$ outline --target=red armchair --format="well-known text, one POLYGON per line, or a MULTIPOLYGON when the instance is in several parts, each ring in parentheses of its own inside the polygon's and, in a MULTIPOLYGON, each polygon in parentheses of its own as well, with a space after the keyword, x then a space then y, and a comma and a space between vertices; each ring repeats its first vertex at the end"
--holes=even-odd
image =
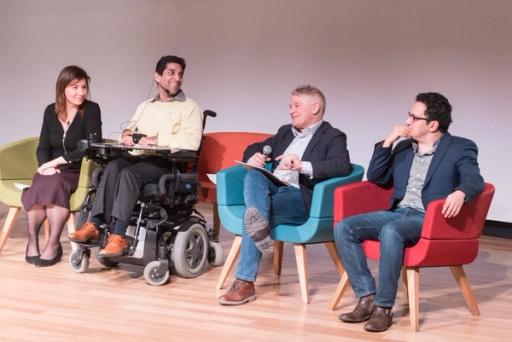
MULTIPOLYGON (((409 301, 411 326, 417 331, 419 330, 419 267, 433 267, 448 266, 460 288, 472 314, 478 317, 479 309, 462 265, 472 263, 478 254, 479 238, 482 232, 495 189, 492 184, 486 183, 483 192, 464 206, 456 217, 446 220, 441 213, 444 199, 436 200, 430 203, 427 209, 421 237, 417 244, 405 249, 402 273, 402 280, 407 290, 406 297, 409 301)), ((361 182, 342 186, 336 190, 334 200, 334 220, 335 224, 347 216, 373 211, 388 209, 392 189, 385 189, 368 182, 361 182)), ((345 271, 331 302, 331 309, 335 309, 348 286, 348 277, 345 271)), ((380 256, 380 245, 378 241, 364 241, 363 246, 366 256, 371 259, 378 260, 380 256)))
POLYGON ((201 189, 199 195, 199 200, 211 203, 214 203, 213 209, 214 231, 216 237, 219 234, 220 224, 216 202, 216 186, 207 176, 207 174, 215 174, 220 170, 235 165, 235 160, 242 160, 244 152, 247 146, 253 143, 263 141, 272 135, 265 133, 243 132, 213 132, 204 134, 199 158, 199 177, 201 189))

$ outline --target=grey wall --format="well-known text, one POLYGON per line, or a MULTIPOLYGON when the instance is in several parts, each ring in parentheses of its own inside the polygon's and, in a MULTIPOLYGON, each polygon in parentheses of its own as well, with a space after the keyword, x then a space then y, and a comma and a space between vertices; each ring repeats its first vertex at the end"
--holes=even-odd
POLYGON ((184 89, 205 108, 215 109, 220 115, 208 123, 207 131, 248 130, 274 132, 278 125, 289 122, 287 109, 290 90, 299 84, 310 83, 324 90, 328 101, 326 118, 348 134, 351 156, 354 162, 367 166, 374 142, 385 137, 394 124, 403 122, 416 93, 423 91, 440 91, 450 99, 454 108, 452 133, 474 139, 480 148, 479 160, 484 177, 498 186, 489 219, 512 222, 511 198, 512 186, 507 175, 512 166, 509 131, 512 122, 508 95, 512 94, 511 1, 483 0, 450 1, 396 0, 259 0, 177 0, 171 1, 145 0, 90 0, 86 2, 22 0, 18 1, 0 0, 0 97, 1 109, 0 144, 39 133, 43 109, 53 99, 55 79, 61 68, 69 64, 82 65, 92 76, 92 99, 101 104, 105 133, 118 132, 120 123, 130 118, 139 102, 147 97, 156 60, 163 54, 176 54, 186 57, 188 64, 184 89))

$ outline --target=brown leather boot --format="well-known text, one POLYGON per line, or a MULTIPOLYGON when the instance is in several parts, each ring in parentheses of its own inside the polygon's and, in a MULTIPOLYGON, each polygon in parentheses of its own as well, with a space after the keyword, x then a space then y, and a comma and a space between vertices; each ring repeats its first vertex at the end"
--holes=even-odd
POLYGON ((366 321, 370 318, 375 308, 374 303, 375 295, 371 295, 365 296, 360 298, 356 306, 352 312, 344 313, 339 316, 339 320, 348 323, 358 323, 366 321))
POLYGON ((240 279, 236 279, 229 290, 223 295, 218 299, 220 304, 225 305, 240 305, 252 301, 256 299, 254 283, 240 279))
POLYGON ((364 330, 371 332, 381 332, 387 330, 391 326, 392 322, 392 308, 388 307, 382 307, 376 306, 374 311, 370 319, 364 326, 364 330))
POLYGON ((87 222, 75 232, 70 234, 68 237, 71 241, 80 243, 98 240, 100 236, 100 232, 94 224, 90 222, 87 222))
POLYGON ((128 242, 123 236, 116 234, 112 234, 107 238, 107 243, 103 249, 99 251, 99 255, 105 257, 111 257, 122 256, 125 252, 128 246, 128 242))

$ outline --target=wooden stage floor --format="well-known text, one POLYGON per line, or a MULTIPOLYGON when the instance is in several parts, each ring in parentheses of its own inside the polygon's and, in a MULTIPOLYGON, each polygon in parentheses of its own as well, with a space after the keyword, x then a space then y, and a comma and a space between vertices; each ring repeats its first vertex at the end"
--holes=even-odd
MULTIPOLYGON (((448 268, 423 269, 420 273, 420 332, 412 332, 407 311, 401 303, 402 293, 400 289, 394 312, 394 324, 387 332, 377 334, 364 332, 361 324, 343 324, 337 318, 341 311, 351 310, 355 302, 351 291, 342 299, 340 311, 329 311, 328 305, 340 277, 323 246, 308 246, 308 261, 310 296, 310 305, 303 305, 301 300, 293 249, 285 245, 282 276, 274 280, 271 256, 263 257, 260 275, 257 281, 257 301, 238 307, 225 307, 217 303, 218 292, 214 289, 221 269, 213 267, 197 279, 181 279, 174 276, 168 284, 158 287, 149 286, 143 280, 141 267, 122 265, 118 268, 105 269, 92 257, 89 273, 77 274, 70 269, 67 260, 70 248, 65 231, 61 240, 64 248, 64 261, 50 268, 37 268, 24 262, 26 219, 22 214, 0 257, 0 341, 265 341, 450 341, 510 341, 512 333, 512 240, 489 237, 482 237, 480 254, 474 263, 465 267, 480 307, 481 317, 473 317, 468 310, 464 300, 448 268)), ((223 230, 221 240, 226 255, 233 237, 223 230)), ((211 207, 203 203, 199 208, 211 222, 211 207)), ((0 205, 0 214, 2 224, 6 213, 6 206, 0 205)), ((371 263, 372 270, 376 269, 375 263, 371 263)))

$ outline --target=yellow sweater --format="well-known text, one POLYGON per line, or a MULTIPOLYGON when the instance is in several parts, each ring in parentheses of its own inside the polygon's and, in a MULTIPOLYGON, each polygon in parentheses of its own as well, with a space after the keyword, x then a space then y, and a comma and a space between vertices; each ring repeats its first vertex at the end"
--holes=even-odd
POLYGON ((163 147, 168 147, 171 149, 177 149, 198 150, 202 138, 203 120, 203 115, 201 110, 196 102, 180 93, 178 97, 174 101, 164 102, 153 99, 145 101, 139 105, 127 128, 145 134, 149 137, 153 136, 157 136, 157 145, 163 147))

